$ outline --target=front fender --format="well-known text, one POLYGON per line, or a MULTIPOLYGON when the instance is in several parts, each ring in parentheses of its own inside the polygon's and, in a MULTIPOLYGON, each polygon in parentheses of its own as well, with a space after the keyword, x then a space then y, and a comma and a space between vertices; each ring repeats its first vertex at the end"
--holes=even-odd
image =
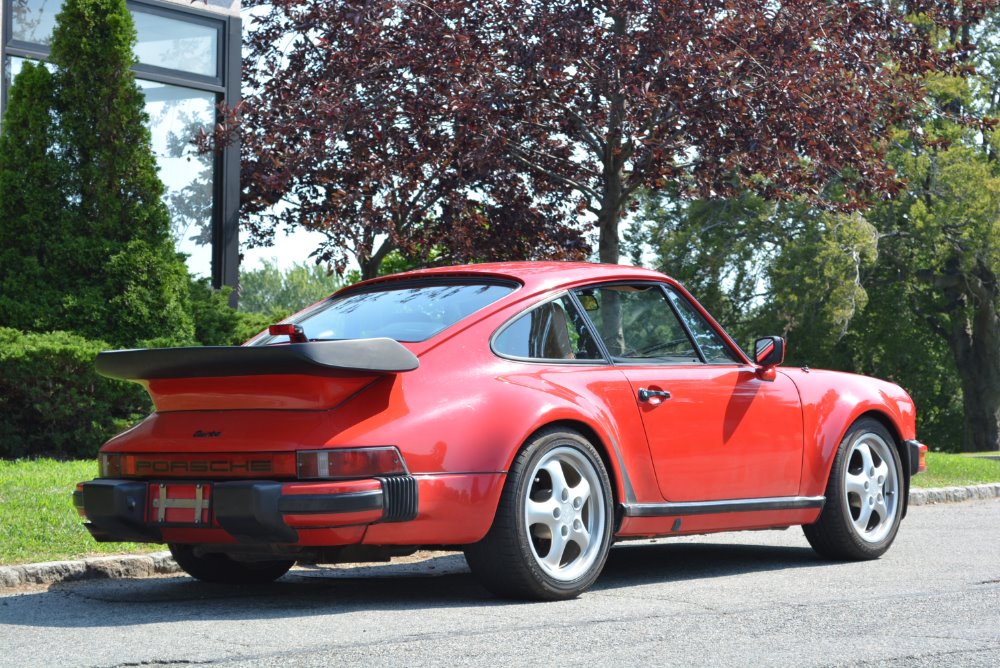
POLYGON ((911 398, 901 387, 888 382, 859 375, 820 370, 782 369, 781 373, 787 376, 796 384, 802 403, 804 435, 804 452, 800 494, 807 496, 824 494, 837 449, 847 431, 856 420, 867 414, 874 414, 884 421, 898 440, 897 445, 902 448, 903 441, 915 438, 915 408, 911 398))

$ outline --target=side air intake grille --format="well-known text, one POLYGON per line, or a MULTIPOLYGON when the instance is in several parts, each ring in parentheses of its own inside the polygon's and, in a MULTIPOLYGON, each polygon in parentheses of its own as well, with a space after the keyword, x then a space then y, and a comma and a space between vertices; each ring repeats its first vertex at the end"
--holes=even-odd
POLYGON ((384 511, 383 522, 401 522, 415 519, 418 512, 418 488, 416 479, 411 476, 406 475, 377 478, 381 482, 383 493, 383 505, 384 511))

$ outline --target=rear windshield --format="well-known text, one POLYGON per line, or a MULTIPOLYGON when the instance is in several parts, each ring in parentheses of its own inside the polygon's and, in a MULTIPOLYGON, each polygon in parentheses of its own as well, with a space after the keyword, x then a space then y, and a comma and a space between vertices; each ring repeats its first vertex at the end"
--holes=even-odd
MULTIPOLYGON (((404 342, 416 342, 428 339, 451 325, 515 290, 515 285, 503 283, 448 282, 435 284, 421 283, 355 292, 326 300, 294 316, 287 321, 302 326, 307 340, 335 340, 385 337, 404 342)), ((252 346, 288 341, 285 335, 272 337, 268 335, 252 342, 252 346)))

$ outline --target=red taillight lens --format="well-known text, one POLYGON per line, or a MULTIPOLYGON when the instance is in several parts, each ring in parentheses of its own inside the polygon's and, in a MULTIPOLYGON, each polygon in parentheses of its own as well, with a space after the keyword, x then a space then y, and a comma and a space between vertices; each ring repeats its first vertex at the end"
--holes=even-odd
POLYGON ((397 448, 390 446, 375 447, 302 451, 297 453, 298 479, 345 479, 406 474, 407 469, 397 448))
POLYGON ((119 478, 123 476, 123 457, 119 454, 105 454, 103 453, 99 455, 99 477, 104 478, 119 478))
POLYGON ((286 323, 284 324, 278 324, 270 325, 268 329, 269 335, 274 336, 280 336, 285 335, 289 337, 289 341, 295 343, 301 343, 307 341, 303 328, 296 324, 286 323))
POLYGON ((928 450, 927 446, 921 443, 919 450, 919 459, 918 472, 926 472, 927 468, 926 463, 926 454, 928 450))

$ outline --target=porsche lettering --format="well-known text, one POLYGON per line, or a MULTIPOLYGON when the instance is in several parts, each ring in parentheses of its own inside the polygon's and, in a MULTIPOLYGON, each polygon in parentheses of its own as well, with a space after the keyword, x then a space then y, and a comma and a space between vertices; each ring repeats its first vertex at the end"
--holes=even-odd
POLYGON ((137 474, 141 475, 149 473, 155 474, 198 473, 269 473, 272 469, 272 463, 268 460, 233 461, 227 460, 186 460, 170 461, 137 459, 135 465, 137 474))

